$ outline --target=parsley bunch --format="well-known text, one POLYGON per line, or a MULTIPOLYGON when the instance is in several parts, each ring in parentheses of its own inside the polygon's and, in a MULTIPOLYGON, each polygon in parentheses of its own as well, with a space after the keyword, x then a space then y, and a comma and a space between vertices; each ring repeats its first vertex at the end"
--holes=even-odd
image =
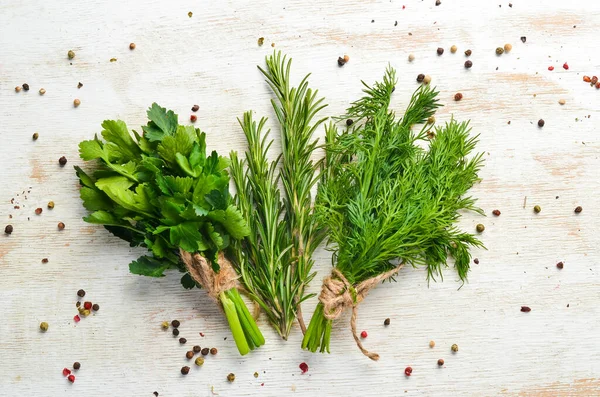
MULTIPOLYGON (((355 120, 353 125, 341 131, 332 123, 326 128, 326 153, 325 166, 316 201, 316 217, 327 227, 329 242, 334 252, 333 264, 351 286, 346 289, 357 295, 354 286, 394 269, 401 263, 426 266, 429 278, 440 277, 449 257, 453 257, 455 267, 461 280, 466 279, 470 261, 469 247, 481 247, 482 243, 472 235, 461 231, 456 225, 462 209, 483 213, 475 204, 475 199, 465 194, 479 180, 477 175, 482 163, 482 153, 469 158, 477 143, 477 137, 471 137, 468 122, 459 123, 455 119, 431 132, 433 125, 430 118, 438 107, 437 92, 428 85, 423 85, 416 90, 403 116, 398 118, 389 107, 396 83, 395 70, 388 68, 382 81, 370 86, 365 84, 364 97, 353 103, 344 117, 355 120), (419 132, 413 132, 413 125, 425 124, 419 132)), ((329 345, 332 320, 325 317, 323 302, 319 302, 302 343, 302 347, 311 351, 329 352, 329 345)), ((354 295, 354 306, 359 303, 354 295)))
MULTIPOLYGON (((179 125, 177 115, 154 103, 147 112, 149 120, 141 135, 134 130, 132 138, 124 121, 105 120, 102 124, 101 138, 80 142, 80 157, 87 161, 97 160, 97 167, 91 176, 75 166, 82 185, 80 194, 84 207, 92 212, 83 220, 90 223, 100 224, 116 236, 128 241, 130 245, 145 247, 151 252, 130 263, 130 271, 135 274, 156 277, 161 277, 166 269, 174 268, 187 273, 180 279, 185 288, 192 288, 197 284, 187 271, 180 257, 180 250, 191 253, 198 253, 210 263, 213 272, 219 273, 219 259, 232 243, 247 236, 250 231, 241 213, 232 200, 229 189, 228 159, 220 156, 214 151, 208 155, 206 151, 205 133, 195 127, 179 125)), ((250 348, 261 346, 265 341, 236 290, 219 295, 241 354, 246 354, 250 348)))

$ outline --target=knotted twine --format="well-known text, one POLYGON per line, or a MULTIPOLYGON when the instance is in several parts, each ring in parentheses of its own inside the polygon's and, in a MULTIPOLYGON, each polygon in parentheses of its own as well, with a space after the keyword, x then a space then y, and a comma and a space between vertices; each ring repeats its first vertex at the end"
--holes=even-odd
POLYGON ((354 287, 340 271, 334 268, 331 275, 324 279, 321 292, 318 298, 323 305, 323 315, 328 320, 334 320, 340 317, 343 311, 351 307, 352 313, 350 324, 352 333, 355 341, 358 347, 365 356, 375 361, 379 360, 380 356, 374 352, 370 352, 363 347, 356 330, 356 323, 358 311, 358 306, 366 296, 370 290, 382 281, 390 277, 399 271, 405 265, 401 262, 396 268, 369 279, 363 281, 354 287))

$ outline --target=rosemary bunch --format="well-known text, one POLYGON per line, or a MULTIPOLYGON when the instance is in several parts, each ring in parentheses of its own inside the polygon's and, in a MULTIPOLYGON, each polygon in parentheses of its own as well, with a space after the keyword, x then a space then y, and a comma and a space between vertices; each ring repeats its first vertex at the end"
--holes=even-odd
POLYGON ((324 119, 313 121, 318 112, 325 106, 308 84, 308 74, 297 87, 291 87, 290 78, 291 60, 277 52, 266 58, 266 70, 259 67, 276 98, 271 101, 280 126, 282 147, 282 152, 275 161, 268 161, 268 154, 272 141, 268 141, 269 131, 263 131, 267 119, 263 118, 257 123, 253 121, 251 112, 246 113, 240 123, 249 145, 243 161, 233 152, 231 171, 237 190, 236 202, 249 225, 253 226, 254 232, 241 241, 237 259, 238 270, 242 277, 242 282, 252 297, 265 312, 270 322, 285 340, 296 317, 304 331, 304 325, 299 304, 312 295, 305 295, 305 287, 314 278, 312 254, 325 236, 324 230, 314 216, 311 190, 319 179, 317 171, 321 165, 321 161, 314 162, 311 158, 318 142, 312 139, 314 132, 323 123, 324 119), (283 195, 277 185, 280 181, 283 187, 283 195))
POLYGON ((461 231, 456 226, 461 210, 470 210, 481 213, 473 198, 465 195, 478 179, 477 175, 482 163, 482 153, 468 159, 477 144, 477 137, 471 137, 468 122, 459 123, 453 120, 436 129, 426 151, 418 144, 427 140, 433 126, 428 120, 439 106, 436 90, 424 84, 415 91, 403 116, 399 118, 389 108, 391 96, 396 84, 395 71, 388 67, 382 81, 370 86, 365 84, 364 97, 353 103, 344 117, 356 121, 352 126, 341 131, 332 123, 326 127, 326 151, 325 168, 316 198, 316 219, 327 227, 329 243, 334 251, 332 276, 326 280, 320 300, 303 340, 302 347, 311 351, 328 352, 332 321, 346 308, 353 308, 352 327, 356 342, 364 354, 375 360, 378 356, 363 349, 355 332, 356 308, 367 292, 383 278, 387 278, 404 263, 427 268, 429 280, 441 275, 449 256, 454 258, 455 267, 461 280, 466 280, 470 259, 469 247, 481 247, 482 243, 472 235, 461 231), (346 302, 325 297, 327 287, 345 298, 346 302), (425 123, 420 132, 413 132, 412 126, 425 123))

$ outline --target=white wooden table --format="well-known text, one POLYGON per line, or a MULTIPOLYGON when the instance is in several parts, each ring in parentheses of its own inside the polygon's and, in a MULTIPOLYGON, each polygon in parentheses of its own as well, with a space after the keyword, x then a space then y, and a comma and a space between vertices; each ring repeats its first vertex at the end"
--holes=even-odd
MULTIPOLYGON (((437 7, 434 0, 350 1, 126 1, 0 1, 0 225, 13 224, 12 236, 0 235, 0 396, 153 396, 247 396, 414 395, 445 396, 600 396, 600 257, 597 225, 600 187, 597 125, 600 91, 581 81, 583 75, 600 74, 597 33, 600 28, 600 2, 587 1, 509 1, 445 0, 437 7), (133 129, 146 122, 145 109, 154 101, 177 112, 184 121, 194 103, 200 106, 198 125, 208 133, 208 145, 224 153, 245 147, 236 118, 249 109, 272 117, 267 87, 256 68, 272 50, 271 44, 293 57, 295 78, 312 71, 311 84, 328 99, 327 115, 338 115, 361 93, 360 78, 370 83, 381 77, 388 63, 397 68, 399 79, 393 105, 402 111, 416 85, 415 78, 420 72, 431 75, 445 106, 438 112, 437 121, 472 119, 473 131, 482 135, 479 149, 487 154, 482 183, 473 190, 488 218, 466 214, 462 224, 467 231, 482 221, 487 227, 482 237, 488 249, 473 252, 479 260, 463 289, 450 268, 443 283, 426 284, 424 269, 403 269, 397 283, 380 285, 360 307, 359 328, 369 331, 365 346, 381 354, 380 362, 371 362, 358 352, 349 332, 347 315, 335 325, 330 356, 300 350, 301 332, 296 326, 288 342, 280 341, 262 317, 260 323, 268 344, 245 358, 239 357, 223 316, 202 291, 181 289, 178 273, 156 280, 128 274, 127 264, 141 253, 102 229, 85 224, 73 165, 78 165, 77 143, 100 131, 101 120, 121 118, 133 129), (183 354, 195 344, 220 350, 184 378, 178 370, 188 363, 183 354), (86 289, 86 298, 102 306, 97 313, 74 325, 76 290, 86 289), (181 321, 181 335, 189 340, 183 347, 159 323, 176 318, 181 321), (77 360, 82 363, 75 383, 70 385, 60 372, 77 360), (512 52, 497 57, 494 48, 512 43, 512 52), (464 69, 466 49, 472 49, 473 69, 464 69), (346 53, 351 61, 341 69, 335 61, 346 53), (13 87, 28 82, 31 91, 16 93, 13 87), (42 334, 37 326, 47 320, 51 329, 42 334), (303 376, 298 366, 303 361, 311 367, 303 376), (410 379, 402 373, 409 364, 414 370, 410 379), (63 154, 69 163, 62 169, 57 161, 63 154), (234 384, 225 379, 230 371, 237 375, 234 384), (465 94, 461 102, 453 102, 455 92, 465 94), (70 63, 66 55, 70 48, 77 54, 70 63), (449 351, 453 342, 461 348, 456 355, 449 351), (59 220, 67 225, 63 232, 56 231, 59 220), (45 209, 50 199, 57 204, 52 211, 45 209), (33 213, 37 206, 45 208, 40 217, 33 213), (537 215, 531 210, 537 203, 543 210, 537 215), (522 305, 532 307, 529 313, 519 312, 522 305), (448 50, 453 43, 459 47, 455 55, 448 50), (417 57, 412 64, 406 60, 410 52, 417 57), (584 207, 580 215, 572 213, 577 205, 584 207), (503 212, 499 218, 490 214, 495 208, 503 212), (82 100, 79 108, 72 107, 74 98, 82 100), (391 317, 390 327, 382 326, 385 317, 391 317), (435 55, 438 46, 446 49, 442 56, 435 55)), ((318 276, 311 289, 316 292, 331 263, 323 249, 316 254, 318 276)), ((307 321, 316 301, 303 305, 307 321)))

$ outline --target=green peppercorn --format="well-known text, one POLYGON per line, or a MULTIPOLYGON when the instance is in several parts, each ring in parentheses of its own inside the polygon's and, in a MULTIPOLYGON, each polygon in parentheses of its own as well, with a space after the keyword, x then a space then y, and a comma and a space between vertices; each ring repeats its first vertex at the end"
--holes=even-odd
POLYGON ((451 351, 455 353, 458 352, 459 349, 457 344, 453 344, 451 347, 451 351))
POLYGON ((235 374, 231 373, 230 372, 227 376, 227 380, 230 382, 233 382, 235 379, 235 374))
POLYGON ((36 131, 32 136, 32 138, 34 141, 38 139, 39 137, 39 135, 36 131))
POLYGON ((48 330, 49 326, 47 322, 41 322, 39 327, 41 331, 46 332, 48 330))
POLYGON ((55 205, 56 204, 52 201, 49 201, 47 205, 48 209, 53 209, 55 205))
POLYGON ((169 328, 169 323, 167 321, 163 321, 161 324, 162 329, 166 330, 167 329, 169 328))
POLYGON ((84 309, 82 314, 86 317, 90 315, 91 311, 90 313, 90 310, 84 309))
POLYGON ((477 232, 481 233, 485 230, 485 226, 482 224, 477 224, 476 227, 477 232))
POLYGON ((255 378, 258 378, 259 374, 258 372, 255 372, 254 375, 255 378))
POLYGON ((498 55, 502 55, 504 52, 504 48, 502 47, 497 47, 496 50, 496 54, 498 55))
POLYGON ((75 56, 75 52, 73 50, 69 50, 67 56, 68 54, 68 59, 73 59, 75 56))
POLYGON ((204 363, 204 358, 202 357, 197 357, 195 361, 195 365, 200 366, 202 366, 204 363))
POLYGON ((534 212, 536 213, 540 213, 541 211, 541 207, 539 205, 535 205, 533 209, 534 212))

